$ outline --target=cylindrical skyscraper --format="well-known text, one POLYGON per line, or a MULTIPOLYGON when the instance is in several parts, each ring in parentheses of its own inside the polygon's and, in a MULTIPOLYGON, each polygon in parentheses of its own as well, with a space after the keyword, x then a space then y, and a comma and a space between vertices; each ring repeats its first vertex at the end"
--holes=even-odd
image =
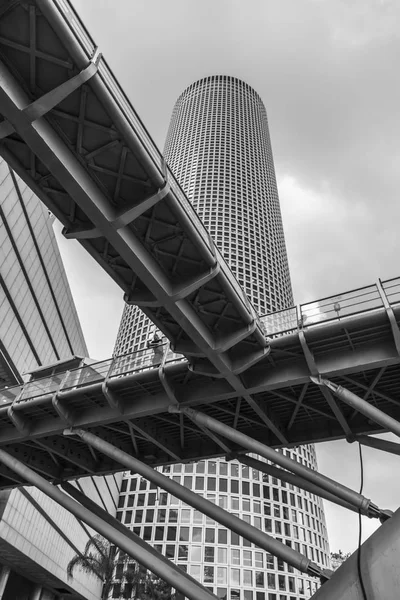
MULTIPOLYGON (((168 133, 164 153, 168 164, 259 314, 274 312, 291 306, 293 302, 287 257, 265 107, 257 93, 244 82, 230 76, 211 76, 191 84, 176 101, 168 133)), ((156 494, 143 479, 126 474, 120 497, 119 518, 221 597, 236 600, 299 600, 309 597, 316 587, 316 582, 259 549, 167 494, 156 494)), ((266 532, 275 536, 323 566, 329 565, 329 551, 322 503, 319 498, 233 461, 217 459, 194 464, 166 466, 161 471, 266 532)), ((126 306, 115 349, 116 355, 145 348, 155 328, 138 308, 126 306)), ((284 451, 311 468, 318 468, 313 445, 284 451)))
MULTIPOLYGON (((230 76, 211 76, 190 85, 178 99, 174 108, 165 146, 164 155, 168 164, 239 281, 260 315, 292 306, 293 300, 283 229, 265 106, 258 94, 244 82, 230 76)), ((144 348, 154 327, 138 308, 125 306, 114 354, 119 354, 144 348)))

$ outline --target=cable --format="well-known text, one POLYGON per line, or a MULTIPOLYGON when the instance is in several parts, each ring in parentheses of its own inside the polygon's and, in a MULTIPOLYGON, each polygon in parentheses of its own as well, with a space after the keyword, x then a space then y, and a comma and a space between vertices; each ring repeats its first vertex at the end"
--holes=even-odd
MULTIPOLYGON (((364 600, 368 600, 367 597, 361 570, 361 553, 362 531, 362 519, 361 510, 359 510, 359 534, 357 554, 357 571, 363 597, 364 600)), ((364 469, 362 452, 362 448, 360 443, 358 444, 359 448, 360 470, 360 489, 359 493, 362 494, 363 490, 364 482, 364 469)))

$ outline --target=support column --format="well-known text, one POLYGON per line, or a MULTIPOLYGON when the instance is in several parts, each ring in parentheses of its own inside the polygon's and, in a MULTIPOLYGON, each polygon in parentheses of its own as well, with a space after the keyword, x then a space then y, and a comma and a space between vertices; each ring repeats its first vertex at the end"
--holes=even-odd
POLYGON ((4 593, 8 580, 11 571, 10 567, 4 565, 1 569, 0 578, 0 600, 3 598, 4 593))
POLYGON ((347 389, 332 382, 324 378, 311 378, 313 382, 320 386, 324 386, 331 390, 338 398, 382 427, 400 437, 400 424, 398 421, 377 408, 347 389))
POLYGON ((363 514, 371 518, 384 518, 384 513, 368 499, 351 489, 289 458, 258 441, 232 428, 205 414, 190 408, 184 407, 177 410, 176 407, 170 406, 170 412, 180 412, 186 414, 195 422, 227 438, 251 452, 258 454, 274 463, 279 465, 304 478, 308 481, 322 488, 345 501, 355 506, 363 514))
POLYGON ((41 586, 38 584, 37 584, 31 594, 29 600, 40 600, 42 593, 42 586, 41 586))
POLYGON ((0 448, 0 461, 16 473, 29 484, 36 487, 79 519, 83 521, 142 565, 157 575, 192 600, 217 600, 216 597, 169 561, 155 556, 153 549, 138 544, 126 535, 117 530, 111 525, 71 498, 57 487, 50 483, 34 471, 0 448))
POLYGON ((169 492, 191 506, 235 532, 239 535, 254 543, 261 548, 275 555, 299 570, 314 576, 318 576, 325 580, 330 576, 322 571, 320 567, 303 555, 228 512, 199 495, 181 485, 95 435, 89 432, 80 429, 64 431, 65 435, 77 435, 88 444, 127 468, 141 475, 163 489, 169 492))
POLYGON ((355 506, 339 498, 335 495, 328 492, 320 487, 313 484, 301 477, 285 470, 273 466, 269 464, 255 459, 246 455, 236 455, 236 457, 240 462, 271 476, 287 482, 298 487, 308 491, 327 500, 354 512, 359 513, 359 509, 355 506))

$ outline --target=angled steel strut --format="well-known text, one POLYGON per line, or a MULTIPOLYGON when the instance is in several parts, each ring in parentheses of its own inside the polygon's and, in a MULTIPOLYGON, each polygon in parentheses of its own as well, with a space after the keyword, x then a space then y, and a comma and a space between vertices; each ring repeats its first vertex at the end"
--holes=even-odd
POLYGON ((312 483, 301 477, 281 468, 274 467, 268 463, 258 460, 246 455, 234 455, 237 460, 250 467, 301 488, 314 494, 354 512, 358 513, 359 511, 355 506, 341 499, 335 495, 312 483))
POLYGON ((366 435, 359 434, 352 437, 348 437, 347 440, 350 443, 357 442, 363 445, 387 452, 396 455, 400 455, 400 444, 396 443, 386 440, 366 435))
POLYGON ((341 400, 376 423, 380 425, 389 431, 400 437, 400 423, 395 419, 369 403, 344 387, 336 384, 327 379, 319 377, 320 378, 311 377, 311 380, 316 384, 320 386, 324 386, 330 390, 341 400))
POLYGON ((142 542, 137 542, 131 535, 125 534, 107 521, 66 494, 23 463, 0 449, 0 462, 16 473, 20 477, 28 483, 36 487, 106 538, 148 569, 159 576, 192 600, 217 600, 215 596, 199 584, 170 561, 159 555, 156 557, 155 550, 142 542))
POLYGON ((336 496, 355 507, 363 514, 371 518, 377 518, 382 519, 387 518, 387 514, 379 508, 368 499, 351 489, 289 458, 245 434, 234 429, 203 413, 187 407, 178 408, 171 405, 169 410, 174 413, 179 412, 186 414, 195 422, 223 436, 240 445, 248 451, 256 453, 290 471, 336 496))
POLYGON ((323 571, 320 567, 305 556, 228 512, 206 499, 165 476, 144 463, 126 453, 92 433, 79 429, 64 430, 64 435, 76 435, 94 448, 128 468, 141 475, 155 484, 216 521, 227 527, 227 528, 281 559, 301 571, 320 578, 323 582, 329 578, 330 572, 323 571))

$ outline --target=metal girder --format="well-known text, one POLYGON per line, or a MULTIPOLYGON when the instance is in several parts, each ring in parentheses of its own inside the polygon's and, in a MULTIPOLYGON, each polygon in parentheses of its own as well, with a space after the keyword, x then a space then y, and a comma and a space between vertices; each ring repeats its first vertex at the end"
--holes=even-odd
POLYGON ((246 455, 235 455, 235 458, 244 464, 252 468, 291 484, 327 500, 359 514, 359 508, 343 500, 337 496, 314 484, 301 477, 281 468, 275 467, 266 462, 258 460, 246 455))
MULTIPOLYGON (((382 514, 381 510, 368 499, 343 485, 277 452, 270 447, 232 428, 205 414, 190 408, 183 408, 179 411, 189 416, 194 421, 218 434, 222 435, 246 449, 250 452, 254 452, 309 481, 322 488, 336 495, 345 501, 356 506, 361 513, 373 518, 380 518, 382 514)), ((175 406, 171 406, 169 411, 173 413, 178 412, 175 406)))
MULTIPOLYGON (((232 449, 218 436, 213 433, 213 432, 198 424, 197 425, 202 432, 213 441, 228 455, 232 454, 232 449)), ((181 422, 183 422, 183 419, 184 415, 180 413, 179 417, 181 422)), ((190 415, 185 415, 188 416, 190 419, 190 415)))
MULTIPOLYGON (((22 111, 28 122, 33 123, 49 112, 57 105, 92 77, 97 71, 99 61, 101 57, 100 53, 96 52, 88 66, 78 74, 28 105, 22 111)), ((15 127, 9 121, 5 120, 0 125, 0 140, 15 132, 15 127)))
POLYGON ((289 422, 287 428, 289 431, 292 426, 296 418, 298 412, 302 405, 309 384, 307 382, 303 387, 299 397, 297 401, 289 422))
POLYGON ((366 416, 373 421, 383 426, 387 430, 400 437, 400 422, 364 400, 342 386, 340 386, 324 378, 312 378, 313 382, 320 386, 325 386, 330 390, 341 400, 366 416))
POLYGON ((94 460, 92 454, 89 452, 84 452, 82 448, 79 448, 64 437, 53 437, 49 439, 44 438, 35 441, 37 445, 55 455, 80 468, 89 474, 96 474, 97 461, 94 460))
POLYGON ((397 352, 400 357, 400 329, 395 316, 393 309, 390 304, 380 278, 376 284, 380 296, 386 311, 390 324, 397 352))
POLYGON ((396 455, 400 455, 400 444, 377 438, 365 435, 357 435, 347 439, 349 443, 357 442, 363 445, 370 447, 396 455))
MULTIPOLYGON (((322 386, 321 391, 337 420, 340 424, 346 436, 351 435, 352 433, 347 421, 334 398, 332 396, 329 390, 322 386)), ((298 336, 310 373, 314 377, 319 377, 320 374, 313 355, 307 344, 306 338, 303 330, 299 329, 298 336)))
POLYGON ((324 572, 308 558, 249 524, 243 521, 201 496, 188 489, 136 459, 112 446, 100 438, 84 430, 67 430, 64 435, 76 435, 112 459, 118 461, 126 467, 141 475, 203 513, 262 548, 282 559, 301 571, 325 579, 324 572))
MULTIPOLYGON (((316 414, 322 416, 331 421, 337 421, 334 415, 321 410, 308 404, 307 405, 303 400, 302 405, 303 409, 316 414)), ((290 403, 295 404, 295 409, 299 403, 299 399, 281 390, 274 390, 270 391, 272 395, 283 399, 290 403)), ((308 387, 309 381, 303 384, 303 389, 304 391, 306 384, 308 387)))
MULTIPOLYGON (((371 384, 365 387, 366 392, 363 397, 364 400, 368 400, 367 399, 370 395, 370 394, 374 392, 375 387, 384 373, 386 369, 385 367, 382 367, 375 376, 372 381, 371 384)), ((357 411, 355 410, 352 414, 350 420, 350 421, 357 415, 357 411)), ((397 402, 394 403, 398 404, 397 402)))
POLYGON ((256 400, 248 394, 244 394, 243 397, 244 399, 278 439, 282 444, 288 445, 288 440, 282 431, 276 421, 277 421, 276 417, 273 415, 273 411, 267 410, 256 400))
POLYGON ((386 369, 382 368, 375 377, 373 381, 370 385, 363 384, 363 383, 351 377, 347 376, 343 376, 342 379, 366 391, 366 393, 363 397, 365 401, 372 393, 376 396, 397 406, 400 406, 400 401, 385 393, 380 389, 376 389, 376 386, 383 374, 386 369))
POLYGON ((138 432, 148 440, 157 446, 176 461, 182 462, 182 458, 180 455, 180 448, 173 442, 165 437, 160 429, 152 425, 150 420, 140 420, 140 424, 135 422, 131 422, 131 428, 138 432))
POLYGON ((28 484, 33 485, 75 516, 80 519, 141 564, 176 588, 192 600, 217 600, 215 596, 201 586, 185 573, 175 567, 169 561, 155 555, 155 551, 143 542, 139 542, 131 535, 126 535, 118 528, 114 527, 111 523, 93 512, 93 508, 89 509, 78 502, 44 479, 27 466, 4 451, 0 449, 0 461, 19 476, 26 480, 28 484))
MULTIPOLYGON (((124 447, 138 455, 142 434, 136 432, 129 423, 159 416, 160 424, 172 401, 165 391, 161 389, 158 367, 118 376, 107 379, 107 389, 111 391, 115 401, 108 404, 104 400, 101 380, 80 388, 62 390, 53 394, 53 413, 50 393, 30 400, 25 394, 24 401, 14 403, 14 412, 21 420, 19 430, 7 415, 9 398, 16 398, 11 389, 6 391, 5 402, 0 404, 0 444, 7 446, 59 435, 67 425, 93 429, 103 426, 125 431, 124 447), (124 420, 125 426, 117 425, 124 420)), ((276 360, 274 366, 266 359, 241 377, 242 389, 236 390, 224 379, 211 379, 193 374, 185 361, 164 364, 164 372, 168 383, 180 407, 210 407, 210 414, 219 414, 229 425, 236 424, 237 430, 251 434, 260 441, 268 439, 272 446, 287 446, 271 434, 270 439, 264 423, 243 399, 244 392, 276 409, 283 424, 289 423, 305 385, 309 380, 309 370, 303 357, 295 352, 279 354, 278 349, 301 347, 296 333, 273 341, 271 345, 276 360), (238 411, 238 397, 242 399, 238 411)), ((400 421, 400 404, 383 391, 386 385, 391 391, 400 386, 400 373, 393 365, 398 364, 393 343, 388 340, 389 325, 384 309, 379 309, 361 318, 357 315, 346 320, 349 330, 363 328, 372 332, 368 344, 356 345, 349 355, 337 345, 340 323, 319 323, 317 327, 308 329, 307 335, 315 349, 315 359, 323 376, 334 377, 337 383, 349 380, 366 392, 373 393, 377 407, 386 406, 386 400, 392 402, 391 414, 400 421), (323 350, 319 353, 318 340, 324 340, 323 350), (332 336, 333 349, 326 352, 332 336)), ((291 427, 283 432, 290 445, 344 437, 336 418, 327 410, 321 410, 322 400, 314 391, 314 386, 308 386, 300 409, 291 427), (303 409, 309 413, 309 419, 303 418, 303 409)), ((196 441, 189 428, 189 422, 178 418, 168 444, 174 443, 173 451, 181 460, 209 457, 226 453, 215 440, 205 444, 203 430, 196 441)), ((355 434, 384 432, 383 427, 372 424, 370 419, 359 413, 352 428, 355 434)), ((152 441, 146 438, 147 451, 154 456, 148 461, 155 465, 178 460, 159 451, 152 441)), ((102 473, 108 465, 101 465, 102 473)), ((339 337, 347 345, 346 338, 339 337)))
MULTIPOLYGON (((70 205, 69 213, 55 212, 64 222, 67 236, 80 238, 84 246, 120 284, 131 300, 150 304, 147 313, 162 328, 164 322, 156 320, 150 308, 156 303, 164 307, 171 316, 175 328, 183 330, 206 357, 224 376, 247 369, 268 352, 268 345, 257 317, 243 293, 232 281, 222 257, 201 225, 179 187, 160 157, 152 141, 126 109, 122 92, 114 96, 117 85, 98 53, 88 67, 84 48, 77 39, 73 23, 65 19, 60 6, 42 1, 40 5, 41 33, 48 23, 56 35, 52 43, 60 45, 51 52, 39 52, 36 47, 36 7, 30 6, 31 41, 25 46, 19 43, 18 50, 30 54, 30 99, 24 92, 21 83, 27 73, 19 73, 19 63, 11 57, 8 63, 13 70, 11 75, 1 64, 2 86, 0 93, 1 110, 10 126, 20 137, 32 151, 31 174, 25 172, 15 155, 13 165, 22 177, 33 179, 35 189, 52 210, 57 202, 48 196, 61 194, 66 199, 62 206, 70 205), (168 254, 168 249, 159 236, 150 237, 154 211, 161 201, 173 218, 173 222, 159 220, 164 227, 179 225, 171 239, 182 239, 179 247, 171 254, 175 261, 169 278, 157 259, 155 245, 168 254), (37 93, 36 70, 38 60, 50 60, 61 69, 59 80, 68 73, 69 79, 41 97, 32 100, 37 93), (208 290, 202 299, 207 304, 215 286, 206 287, 209 281, 218 278, 216 293, 222 294, 225 305, 214 317, 196 311, 190 302, 180 302, 197 290, 208 290), (150 188, 150 194, 143 198, 142 192, 127 205, 125 198, 120 203, 120 191, 124 181, 150 188), (111 122, 108 128, 100 123, 91 123, 86 117, 89 94, 111 122), (237 331, 218 329, 218 334, 209 326, 210 316, 217 323, 231 318, 228 304, 238 317, 237 331), (129 225, 143 216, 146 211, 152 213, 144 243, 129 225), (109 134, 107 138, 86 149, 83 139, 86 127, 109 134), (177 279, 177 264, 183 260, 188 261, 198 257, 199 269, 187 277, 184 269, 177 279), (68 114, 64 100, 79 89, 73 100, 78 100, 78 115, 68 114), (131 288, 133 273, 148 287, 149 297, 142 298, 142 288, 137 292, 131 288), (140 167, 143 177, 130 174, 125 168, 128 159, 133 159, 140 167), (97 159, 115 152, 119 154, 117 165, 112 168, 97 159), (250 339, 250 343, 241 347, 233 364, 227 351, 246 339, 250 339), (78 125, 70 144, 65 143, 71 129, 64 126, 71 120, 78 125), (105 190, 104 177, 114 178, 113 191, 105 190), (191 252, 185 253, 184 246, 189 239, 191 252), (58 59, 59 55, 68 55, 68 60, 58 59), (153 251, 146 247, 147 242, 154 245, 153 251), (35 176, 49 168, 50 173, 35 176), (79 207, 81 217, 75 218, 79 207), (71 78, 70 72, 79 72, 71 78), (102 242, 96 246, 96 238, 102 242)), ((14 136, 10 142, 12 147, 22 146, 14 136)), ((2 39, 1 43, 10 47, 14 41, 2 39)), ((173 338, 177 335, 167 327, 165 332, 173 338)), ((5 153, 13 154, 7 145, 5 153)), ((164 240, 169 244, 168 231, 164 240)))
POLYGON ((237 427, 240 414, 241 402, 242 399, 239 397, 236 402, 236 407, 234 416, 233 427, 235 430, 237 427))
POLYGON ((8 451, 14 458, 22 461, 37 472, 42 474, 52 480, 57 480, 62 476, 63 470, 60 466, 55 465, 55 464, 46 452, 38 448, 36 450, 31 447, 27 447, 22 444, 20 445, 7 448, 8 451))
MULTIPOLYGON (((175 569, 178 577, 183 571, 171 561, 167 559, 150 545, 144 541, 127 527, 89 498, 81 491, 69 483, 64 482, 60 485, 69 495, 95 515, 113 527, 123 535, 127 537, 134 542, 134 544, 150 552, 152 552, 157 561, 159 560, 175 569)), ((188 581, 198 586, 200 593, 204 591, 203 586, 188 574, 186 574, 188 581)))

